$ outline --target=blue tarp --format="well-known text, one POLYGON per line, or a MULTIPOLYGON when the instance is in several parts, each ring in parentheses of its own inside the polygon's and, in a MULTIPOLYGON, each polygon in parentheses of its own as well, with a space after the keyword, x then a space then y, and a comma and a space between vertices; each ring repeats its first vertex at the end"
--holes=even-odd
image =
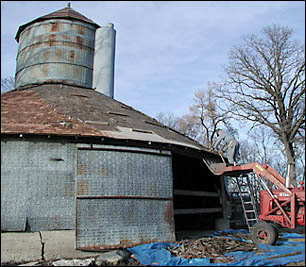
MULTIPOLYGON (((305 261, 305 242, 278 240, 274 246, 264 244, 260 244, 259 249, 264 253, 258 254, 253 251, 238 251, 224 254, 224 256, 230 256, 237 260, 233 263, 210 263, 210 258, 196 258, 188 260, 186 258, 173 256, 168 249, 168 246, 173 247, 176 243, 170 243, 160 242, 142 245, 127 249, 136 256, 140 263, 144 265, 167 266, 267 266, 284 265, 293 262, 298 262, 305 261), (277 258, 279 256, 283 257, 277 258)), ((298 238, 306 238, 302 235, 293 233, 283 233, 279 235, 281 239, 298 238)), ((210 236, 218 235, 222 237, 222 233, 247 233, 247 230, 227 230, 225 231, 219 231, 210 236)), ((246 240, 237 238, 245 242, 251 242, 246 240)), ((230 238, 230 237, 224 236, 230 238)))

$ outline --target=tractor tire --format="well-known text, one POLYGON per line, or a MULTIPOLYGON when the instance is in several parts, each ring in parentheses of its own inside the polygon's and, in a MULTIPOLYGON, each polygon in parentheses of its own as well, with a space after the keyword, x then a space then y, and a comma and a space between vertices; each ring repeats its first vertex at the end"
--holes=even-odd
POLYGON ((272 223, 270 224, 274 227, 276 234, 276 238, 275 236, 276 242, 279 236, 279 232, 280 230, 279 225, 275 224, 276 223, 272 223))
POLYGON ((255 245, 263 244, 267 244, 272 245, 276 242, 278 234, 276 228, 270 224, 265 222, 258 222, 252 227, 251 232, 251 236, 252 240, 255 245))

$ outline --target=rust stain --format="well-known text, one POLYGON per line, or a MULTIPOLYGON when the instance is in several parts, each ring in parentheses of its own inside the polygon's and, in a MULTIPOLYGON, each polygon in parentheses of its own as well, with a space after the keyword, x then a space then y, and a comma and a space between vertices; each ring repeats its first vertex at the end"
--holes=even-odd
POLYGON ((67 40, 71 40, 70 35, 68 34, 64 34, 63 37, 63 39, 67 40))
POLYGON ((88 193, 88 185, 87 181, 81 180, 77 182, 77 194, 80 195, 87 195, 88 193))
POLYGON ((82 45, 83 45, 83 43, 84 39, 81 37, 77 36, 76 39, 76 43, 82 45))
POLYGON ((50 52, 51 51, 45 51, 44 50, 43 55, 44 60, 47 60, 49 58, 50 52))
POLYGON ((48 64, 44 64, 42 67, 42 72, 44 77, 47 77, 49 72, 49 68, 48 70, 49 65, 48 64))
POLYGON ((101 169, 101 173, 103 176, 107 176, 108 174, 108 169, 103 167, 101 169))
POLYGON ((69 55, 70 60, 73 62, 74 62, 75 51, 74 50, 70 50, 69 55))
POLYGON ((164 213, 164 220, 167 224, 168 222, 169 228, 170 226, 170 230, 173 234, 175 232, 174 221, 173 204, 172 200, 167 206, 164 213))
POLYGON ((49 38, 49 46, 54 46, 55 44, 55 36, 56 38, 55 34, 51 34, 49 38))
POLYGON ((85 27, 81 25, 77 25, 76 24, 78 33, 84 35, 84 33, 85 27))
POLYGON ((56 23, 52 23, 51 26, 51 32, 58 32, 60 30, 60 26, 59 22, 54 22, 56 23))
POLYGON ((81 175, 82 175, 86 173, 86 169, 87 169, 86 165, 82 164, 81 163, 78 167, 78 174, 81 175))
MULTIPOLYGON (((78 247, 78 249, 86 251, 100 251, 104 249, 124 248, 126 248, 141 245, 151 243, 160 242, 160 241, 156 239, 152 239, 150 240, 142 241, 124 240, 120 240, 120 244, 116 245, 100 244, 95 245, 91 246, 82 246, 78 247)), ((165 240, 167 241, 162 241, 165 242, 173 242, 173 240, 165 240)), ((78 232, 77 233, 78 235, 78 232)))
POLYGON ((55 55, 57 59, 60 59, 62 57, 62 53, 63 54, 61 49, 56 49, 55 51, 55 55))

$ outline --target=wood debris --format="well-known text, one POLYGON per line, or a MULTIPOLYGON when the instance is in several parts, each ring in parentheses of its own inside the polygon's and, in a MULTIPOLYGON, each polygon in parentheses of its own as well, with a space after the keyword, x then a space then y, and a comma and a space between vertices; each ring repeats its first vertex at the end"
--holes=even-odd
MULTIPOLYGON (((196 258, 209 258, 211 263, 231 263, 237 261, 233 258, 228 256, 224 256, 224 254, 236 251, 258 251, 257 247, 251 242, 250 243, 244 242, 236 238, 249 239, 249 236, 237 236, 237 234, 231 234, 236 239, 228 238, 223 236, 205 237, 199 239, 193 240, 183 240, 175 243, 175 245, 172 249, 169 245, 168 249, 173 255, 179 257, 183 257, 187 259, 196 258)), ((238 234, 241 235, 246 235, 244 234, 238 234)), ((221 234, 224 235, 224 233, 221 234)))

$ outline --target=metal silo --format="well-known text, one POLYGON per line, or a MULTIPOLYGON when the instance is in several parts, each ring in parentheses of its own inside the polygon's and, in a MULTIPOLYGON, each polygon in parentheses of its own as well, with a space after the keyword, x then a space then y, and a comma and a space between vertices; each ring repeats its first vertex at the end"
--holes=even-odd
POLYGON ((19 44, 16 67, 15 84, 15 88, 33 84, 54 83, 61 83, 92 88, 93 63, 95 39, 95 31, 99 26, 89 20, 72 9, 68 7, 40 18, 20 27, 16 37, 19 44))

